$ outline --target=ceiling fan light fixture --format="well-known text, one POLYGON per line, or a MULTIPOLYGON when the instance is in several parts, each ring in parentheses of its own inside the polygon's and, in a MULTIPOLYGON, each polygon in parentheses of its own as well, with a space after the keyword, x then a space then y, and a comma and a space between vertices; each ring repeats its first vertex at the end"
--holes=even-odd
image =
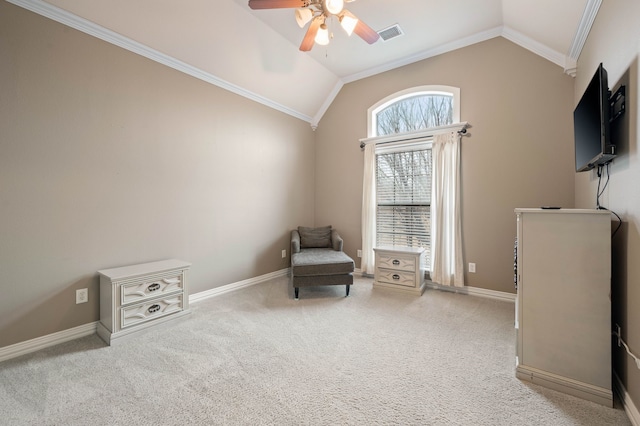
POLYGON ((344 0, 324 0, 324 9, 331 14, 336 15, 337 15, 343 10, 344 6, 344 0))
POLYGON ((331 22, 334 16, 349 36, 354 33, 368 44, 373 44, 380 39, 381 35, 344 8, 345 4, 355 0, 248 0, 248 5, 251 10, 264 9, 278 9, 289 8, 293 9, 297 24, 302 28, 308 26, 299 48, 300 51, 307 52, 311 50, 314 44, 328 45, 334 34, 327 29, 327 21, 331 22))
POLYGON ((339 19, 341 25, 348 35, 351 36, 355 28, 358 23, 358 19, 354 16, 350 14, 346 13, 345 12, 339 19))
POLYGON ((302 28, 312 19, 313 13, 309 8, 299 8, 301 9, 296 9, 295 14, 296 21, 300 28, 302 28))
POLYGON ((329 33, 326 24, 323 23, 318 30, 314 42, 320 45, 328 45, 329 43, 329 33))

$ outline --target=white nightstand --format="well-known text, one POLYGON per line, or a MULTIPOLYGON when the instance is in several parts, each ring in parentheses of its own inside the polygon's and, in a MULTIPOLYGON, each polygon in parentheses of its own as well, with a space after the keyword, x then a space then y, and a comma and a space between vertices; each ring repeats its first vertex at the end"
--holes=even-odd
POLYGON ((417 248, 393 246, 394 247, 380 247, 374 248, 375 254, 375 276, 374 287, 389 288, 419 295, 422 295, 426 287, 425 278, 426 267, 425 258, 425 252, 424 248, 417 248))
POLYGON ((107 344, 112 345, 117 339, 169 321, 190 313, 189 309, 186 276, 191 264, 180 260, 172 259, 161 261, 102 270, 98 271, 100 275, 100 322, 97 328, 97 333, 107 344))

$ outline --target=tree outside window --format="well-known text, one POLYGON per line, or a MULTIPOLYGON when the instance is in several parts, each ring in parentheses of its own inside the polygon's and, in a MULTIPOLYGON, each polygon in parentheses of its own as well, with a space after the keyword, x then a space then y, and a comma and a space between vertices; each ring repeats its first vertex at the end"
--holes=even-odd
MULTIPOLYGON (((431 148, 426 142, 418 147, 400 147, 391 151, 386 150, 376 154, 376 241, 378 246, 389 245, 393 246, 422 247, 427 251, 426 260, 430 259, 430 251, 431 217, 430 213, 431 195, 431 148)), ((421 130, 453 123, 453 95, 440 93, 424 93, 418 95, 405 97, 394 102, 382 109, 375 115, 377 136, 398 134, 421 130)))
POLYGON ((380 111, 376 115, 376 130, 377 136, 390 135, 407 132, 421 130, 453 123, 453 95, 449 94, 430 94, 426 93, 401 99, 393 103, 380 111))

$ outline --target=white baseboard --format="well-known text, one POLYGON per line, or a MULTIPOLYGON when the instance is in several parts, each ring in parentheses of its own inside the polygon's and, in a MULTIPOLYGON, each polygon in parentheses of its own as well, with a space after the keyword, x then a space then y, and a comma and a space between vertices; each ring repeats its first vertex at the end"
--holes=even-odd
MULTIPOLYGON (((498 300, 507 301, 515 303, 516 297, 517 297, 515 293, 510 293, 468 286, 460 287, 445 286, 434 283, 427 278, 426 281, 426 287, 428 288, 457 293, 461 294, 470 295, 489 298, 498 300)), ((355 268, 354 275, 370 278, 374 278, 374 276, 363 274, 361 269, 355 268)))
POLYGON ((0 362, 53 346, 72 340, 91 335, 96 333, 97 327, 97 321, 72 328, 12 345, 0 348, 0 362))
POLYGON ((613 377, 613 385, 614 391, 617 396, 622 403, 626 413, 630 420, 633 426, 640 426, 640 412, 627 392, 619 377, 614 370, 613 377))
MULTIPOLYGON (((72 340, 98 333, 97 332, 98 321, 76 327, 40 337, 8 346, 0 348, 0 362, 13 358, 31 353, 72 340)), ((260 283, 276 278, 289 275, 289 267, 278 271, 231 284, 226 285, 206 291, 190 295, 189 302, 192 303, 260 283)))
MULTIPOLYGON (((8 346, 0 348, 0 362, 13 358, 31 353, 75 339, 95 334, 97 331, 98 322, 93 322, 76 327, 33 339, 8 346)), ((287 276, 289 272, 289 267, 275 272, 219 287, 206 291, 190 295, 189 300, 190 303, 198 302, 208 298, 216 296, 283 276, 287 276)))
POLYGON ((515 302, 517 294, 474 287, 467 286, 461 287, 443 286, 427 280, 427 287, 429 288, 469 295, 489 298, 504 301, 515 302))
POLYGON ((196 293, 189 295, 189 303, 196 303, 206 299, 247 287, 268 281, 272 279, 287 276, 289 273, 290 267, 277 271, 256 277, 241 281, 225 285, 201 292, 196 293))
MULTIPOLYGON (((97 333, 97 322, 93 322, 70 329, 0 348, 0 362, 72 340, 97 333)), ((289 275, 290 268, 286 268, 274 272, 233 283, 190 295, 188 303, 196 303, 217 296, 247 287, 268 281, 275 278, 284 277, 289 275)), ((487 297, 500 300, 515 301, 515 294, 470 287, 455 288, 437 285, 429 282, 428 287, 457 293, 487 297)), ((361 269, 356 269, 353 275, 362 276, 361 269)), ((631 401, 631 405, 637 417, 637 410, 631 401)))

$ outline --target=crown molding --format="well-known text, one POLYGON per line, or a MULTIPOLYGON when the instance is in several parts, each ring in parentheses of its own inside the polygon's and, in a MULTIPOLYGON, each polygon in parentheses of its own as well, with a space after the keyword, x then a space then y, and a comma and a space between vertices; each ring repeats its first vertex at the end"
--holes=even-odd
MULTIPOLYGON (((341 79, 342 85, 372 76, 404 66, 478 43, 497 37, 501 36, 538 55, 562 67, 567 74, 575 77, 575 62, 566 56, 508 27, 500 26, 489 30, 478 33, 468 37, 426 50, 414 55, 394 61, 357 73, 346 76, 341 79)), ((314 118, 312 125, 314 129, 317 124, 328 107, 336 97, 339 90, 334 90, 324 102, 323 107, 314 118)), ((591 1, 602 1, 600 0, 588 0, 591 1)))
POLYGON ((568 63, 567 56, 554 50, 543 44, 534 40, 507 26, 503 27, 502 36, 507 39, 532 52, 552 62, 561 67, 566 71, 568 63))
POLYGON ((345 84, 339 80, 336 84, 323 103, 317 113, 314 117, 312 123, 311 121, 311 126, 314 131, 317 129, 319 123, 323 116, 337 96, 340 91, 345 84))
POLYGON ((577 63, 589 33, 594 22, 602 2, 602 0, 588 0, 580 22, 579 24, 567 57, 569 57, 577 63))
POLYGON ((327 97, 315 115, 311 117, 219 78, 199 68, 195 67, 122 35, 41 0, 5 0, 8 2, 107 42, 201 80, 306 122, 315 130, 323 116, 345 84, 375 75, 497 37, 501 36, 538 55, 562 67, 567 74, 575 76, 577 61, 601 4, 603 0, 588 0, 585 10, 568 55, 564 55, 508 27, 497 27, 395 61, 341 78, 327 97))
POLYGON ((417 54, 394 61, 357 73, 346 76, 341 79, 344 84, 355 81, 410 64, 446 53, 484 41, 497 37, 502 35, 502 27, 497 27, 492 29, 485 31, 448 43, 421 52, 417 54))
MULTIPOLYGON (((575 61, 541 43, 536 41, 509 27, 501 26, 475 34, 471 36, 430 49, 424 51, 414 55, 357 73, 346 76, 341 79, 344 84, 352 82, 416 62, 449 52, 500 36, 501 36, 538 55, 550 61, 563 68, 565 72, 575 67, 575 61)), ((601 2, 601 0, 589 0, 590 3, 597 2, 601 2)))
POLYGON ((8 2, 82 32, 174 69, 211 84, 299 119, 311 123, 313 118, 252 92, 217 77, 199 68, 195 67, 115 32, 41 0, 5 0, 8 2))
POLYGON ((552 49, 545 45, 532 39, 517 31, 509 27, 504 27, 503 30, 502 36, 509 40, 563 68, 564 72, 572 77, 576 76, 577 60, 568 55, 565 55, 552 49))

